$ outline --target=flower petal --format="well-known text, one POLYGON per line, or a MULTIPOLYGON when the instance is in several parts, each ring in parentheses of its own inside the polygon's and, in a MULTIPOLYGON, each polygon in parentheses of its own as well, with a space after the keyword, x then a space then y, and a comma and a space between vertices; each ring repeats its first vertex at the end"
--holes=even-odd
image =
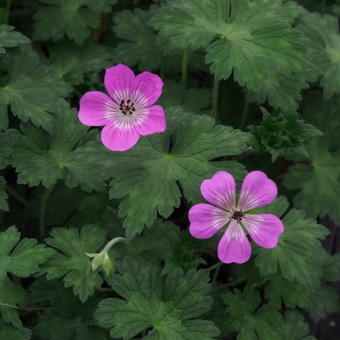
POLYGON ((104 93, 97 91, 91 91, 84 94, 80 100, 80 106, 79 110, 78 117, 81 123, 88 126, 101 126, 105 125, 109 122, 107 118, 110 111, 110 105, 112 105, 112 99, 104 93))
POLYGON ((135 79, 135 76, 132 70, 128 67, 122 64, 117 65, 106 69, 104 80, 105 87, 111 97, 115 102, 119 104, 123 100, 130 99, 130 92, 133 83, 135 79))
POLYGON ((246 235, 239 224, 235 221, 231 221, 228 227, 218 245, 218 257, 222 262, 227 263, 244 263, 248 261, 251 255, 251 247, 246 235))
POLYGON ((282 222, 277 216, 270 214, 246 214, 242 220, 242 222, 249 234, 256 244, 262 247, 267 248, 273 248, 277 246, 279 240, 279 236, 284 232, 284 226, 282 222))
POLYGON ((227 214, 222 210, 208 204, 198 204, 191 207, 189 211, 189 218, 190 222, 189 231, 192 236, 199 239, 204 239, 209 238, 216 234, 229 220, 227 214))
POLYGON ((272 180, 268 178, 264 172, 260 171, 251 171, 245 178, 243 182, 240 195, 240 199, 237 207, 243 211, 249 210, 266 205, 270 203, 276 198, 277 194, 277 186, 272 180))
POLYGON ((101 139, 103 144, 109 149, 113 151, 125 151, 133 147, 137 143, 139 139, 139 135, 134 129, 122 128, 109 124, 104 127, 101 134, 101 139))
POLYGON ((217 171, 211 179, 207 179, 202 182, 200 188, 202 196, 210 203, 224 208, 230 211, 235 205, 235 198, 236 186, 235 181, 232 175, 226 172, 222 171, 217 171))
POLYGON ((148 108, 143 110, 143 113, 141 113, 141 121, 136 127, 136 131, 143 136, 148 135, 159 132, 164 132, 166 129, 166 122, 164 110, 162 107, 157 105, 158 106, 152 106, 148 108))
POLYGON ((163 81, 158 75, 148 72, 143 72, 135 77, 131 90, 131 100, 140 107, 147 107, 153 105, 159 98, 162 92, 163 85, 163 81))

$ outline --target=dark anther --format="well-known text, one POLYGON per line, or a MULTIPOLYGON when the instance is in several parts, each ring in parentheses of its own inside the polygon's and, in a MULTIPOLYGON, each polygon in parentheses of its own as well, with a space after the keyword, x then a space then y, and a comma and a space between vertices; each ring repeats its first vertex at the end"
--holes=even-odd
POLYGON ((244 217, 244 213, 241 211, 234 211, 233 216, 232 214, 232 218, 238 221, 238 222, 242 220, 241 219, 244 217))
POLYGON ((130 103, 130 99, 129 100, 128 98, 127 103, 130 103))

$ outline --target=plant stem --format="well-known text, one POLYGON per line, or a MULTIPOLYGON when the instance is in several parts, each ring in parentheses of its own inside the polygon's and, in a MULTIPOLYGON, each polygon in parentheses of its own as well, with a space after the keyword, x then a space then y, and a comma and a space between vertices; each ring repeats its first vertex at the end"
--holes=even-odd
POLYGON ((39 232, 41 237, 43 238, 45 235, 45 220, 46 208, 49 197, 54 188, 54 185, 45 190, 45 191, 42 195, 40 203, 39 216, 39 232))
POLYGON ((247 120, 248 113, 249 109, 249 102, 247 98, 244 103, 241 119, 239 127, 241 129, 243 128, 247 120))
POLYGON ((326 9, 326 0, 322 0, 322 13, 325 13, 326 9))
POLYGON ((188 48, 186 48, 183 53, 182 66, 182 82, 185 88, 186 84, 188 75, 189 61, 189 54, 190 52, 188 48))
POLYGON ((13 189, 9 186, 6 186, 6 189, 5 189, 8 194, 14 198, 19 202, 26 206, 28 205, 28 201, 13 189))
POLYGON ((218 276, 218 275, 223 264, 220 262, 218 262, 218 263, 215 270, 212 280, 212 282, 217 282, 218 276))
POLYGON ((4 23, 7 24, 9 23, 9 19, 11 6, 13 0, 6 0, 5 14, 4 19, 4 23))
POLYGON ((218 114, 218 104, 219 86, 219 80, 216 75, 214 77, 212 95, 212 104, 211 113, 214 118, 216 118, 218 114))
POLYGON ((42 308, 26 307, 21 307, 14 305, 3 303, 0 302, 0 306, 5 307, 21 310, 35 311, 36 309, 36 311, 41 310, 45 310, 48 308, 42 308))
POLYGON ((223 289, 224 288, 237 285, 239 283, 240 283, 246 279, 243 277, 236 279, 228 283, 223 285, 223 289))

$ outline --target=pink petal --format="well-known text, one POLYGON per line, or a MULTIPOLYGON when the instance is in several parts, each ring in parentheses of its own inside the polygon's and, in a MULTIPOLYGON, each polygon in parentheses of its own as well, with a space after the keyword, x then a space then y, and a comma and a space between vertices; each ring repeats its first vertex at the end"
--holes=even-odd
POLYGON ((111 124, 104 126, 101 135, 101 139, 103 144, 109 149, 113 151, 125 151, 131 148, 138 142, 139 138, 139 133, 135 132, 133 128, 129 129, 130 128, 120 128, 111 124))
POLYGON ((122 64, 117 65, 106 69, 104 80, 105 87, 108 92, 115 102, 119 104, 123 100, 130 99, 130 91, 133 83, 135 79, 135 76, 132 70, 128 67, 122 64))
POLYGON ((130 99, 140 107, 147 107, 153 105, 159 98, 162 92, 163 85, 163 81, 158 75, 148 72, 143 72, 135 77, 131 91, 131 97, 130 99))
POLYGON ((211 237, 214 235, 228 222, 229 218, 224 211, 208 204, 198 204, 191 207, 189 211, 189 218, 190 222, 189 231, 192 236, 199 239, 206 239, 211 237))
POLYGON ((152 106, 148 108, 143 110, 143 113, 141 113, 142 120, 136 128, 136 131, 143 136, 153 134, 153 133, 164 132, 166 129, 166 123, 165 114, 163 108, 160 106, 152 106))
POLYGON ((271 214, 250 214, 243 217, 242 221, 249 234, 255 243, 262 247, 267 248, 273 248, 277 246, 279 240, 279 236, 284 232, 284 226, 280 219, 276 216, 271 214))
POLYGON ((101 126, 105 125, 109 122, 107 118, 109 114, 110 110, 110 106, 113 104, 112 99, 105 94, 101 92, 97 91, 92 91, 84 94, 80 100, 80 106, 79 110, 78 117, 81 123, 88 126, 101 126))
POLYGON ((228 210, 232 210, 235 205, 235 199, 236 185, 233 176, 226 172, 222 171, 217 171, 211 179, 207 179, 202 182, 200 188, 202 196, 210 203, 219 206, 228 210))
POLYGON ((242 185, 238 207, 240 209, 243 211, 251 210, 252 209, 266 205, 272 202, 276 198, 277 194, 277 186, 272 180, 268 178, 264 172, 260 171, 251 171, 245 178, 242 185))
POLYGON ((223 236, 218 245, 218 256, 220 260, 225 263, 244 263, 248 261, 251 255, 251 247, 249 242, 244 232, 239 224, 235 221, 231 221, 226 231, 223 236))

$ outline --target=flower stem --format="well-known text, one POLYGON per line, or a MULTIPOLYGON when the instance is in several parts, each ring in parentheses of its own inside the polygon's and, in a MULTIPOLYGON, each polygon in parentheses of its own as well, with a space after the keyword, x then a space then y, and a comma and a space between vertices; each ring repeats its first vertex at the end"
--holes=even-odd
POLYGON ((28 205, 28 201, 18 193, 12 188, 10 186, 6 186, 6 189, 5 189, 8 194, 14 198, 19 202, 26 206, 28 205))
POLYGON ((246 279, 243 277, 239 278, 238 278, 228 283, 223 285, 223 289, 224 288, 237 285, 237 284, 242 282, 246 279))
POLYGON ((188 74, 189 62, 189 58, 190 50, 187 48, 186 48, 183 53, 182 66, 182 82, 185 88, 187 82, 188 74))
POLYGON ((6 3, 4 17, 4 23, 7 24, 9 23, 10 12, 11 6, 13 0, 6 0, 6 3))
POLYGON ((39 216, 39 232, 41 237, 44 237, 45 235, 45 219, 47 203, 51 193, 53 191, 54 187, 54 185, 46 189, 42 195, 40 203, 39 216))
POLYGON ((5 303, 1 303, 0 301, 0 306, 5 307, 21 310, 27 310, 32 311, 45 310, 48 308, 42 308, 26 307, 20 307, 18 306, 5 303))
POLYGON ((214 118, 216 118, 218 114, 218 104, 219 86, 219 80, 217 76, 215 75, 214 77, 212 95, 212 104, 211 113, 214 118))
POLYGON ((247 120, 248 113, 249 109, 249 102, 247 98, 244 103, 241 119, 239 127, 241 129, 243 128, 247 120))

